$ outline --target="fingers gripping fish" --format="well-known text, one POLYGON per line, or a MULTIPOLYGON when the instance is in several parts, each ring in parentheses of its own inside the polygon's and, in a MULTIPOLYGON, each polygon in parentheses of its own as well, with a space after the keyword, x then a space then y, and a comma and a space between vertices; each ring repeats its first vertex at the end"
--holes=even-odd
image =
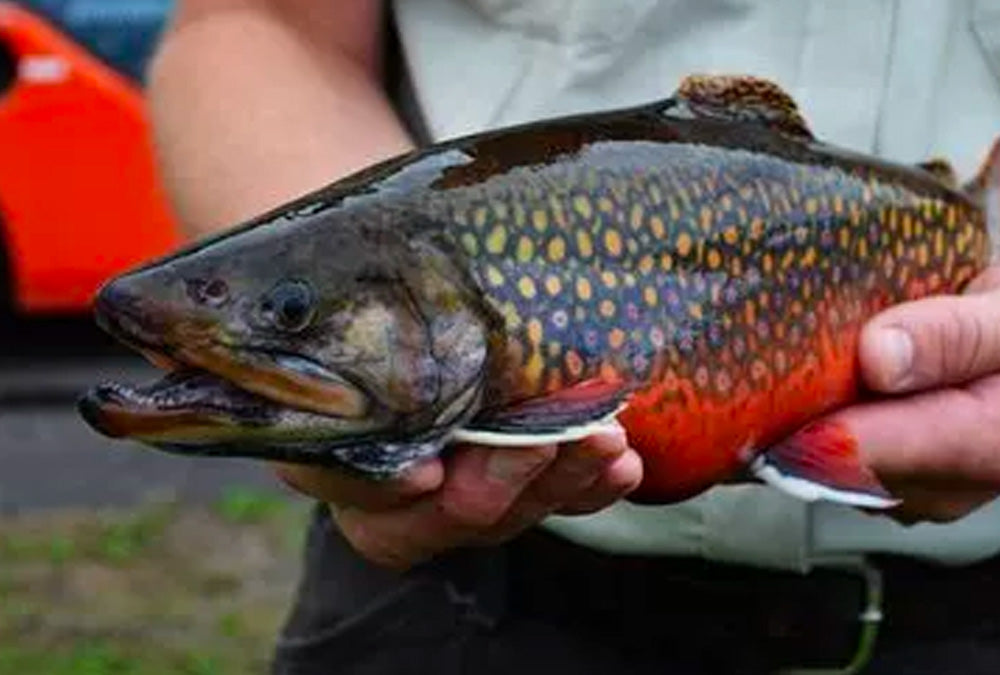
POLYGON ((854 441, 845 429, 815 420, 860 396, 855 347, 864 321, 889 305, 933 294, 959 292, 990 260, 989 230, 1000 218, 1000 152, 995 148, 979 176, 963 188, 943 161, 904 167, 827 145, 814 138, 789 95, 772 83, 748 77, 691 77, 670 98, 637 108, 552 120, 447 142, 383 163, 109 283, 96 300, 97 321, 111 333, 172 371, 147 387, 101 384, 81 399, 80 411, 99 431, 187 454, 245 456, 344 466, 371 477, 389 476, 459 440, 513 446, 580 438, 617 418, 646 465, 636 500, 667 502, 688 498, 719 482, 752 475, 798 496, 880 508, 895 502, 858 458, 854 441))

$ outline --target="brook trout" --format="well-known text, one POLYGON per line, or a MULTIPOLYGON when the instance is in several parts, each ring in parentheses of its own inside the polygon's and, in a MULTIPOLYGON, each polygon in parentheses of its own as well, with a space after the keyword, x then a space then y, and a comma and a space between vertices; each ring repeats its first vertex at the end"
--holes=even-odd
POLYGON ((458 441, 517 446, 582 438, 617 418, 645 464, 645 478, 633 499, 656 502, 683 500, 721 482, 753 477, 804 498, 883 508, 895 502, 862 464, 847 430, 815 420, 859 397, 856 345, 863 322, 891 304, 960 290, 990 261, 990 228, 1000 221, 1000 145, 995 146, 979 176, 962 188, 944 161, 906 167, 823 144, 812 135, 791 97, 773 83, 749 77, 692 76, 669 98, 641 107, 552 120, 446 142, 379 164, 105 285, 95 303, 99 325, 173 372, 144 388, 104 383, 81 398, 80 412, 98 431, 186 454, 240 456, 341 466, 374 478, 391 476, 458 441))

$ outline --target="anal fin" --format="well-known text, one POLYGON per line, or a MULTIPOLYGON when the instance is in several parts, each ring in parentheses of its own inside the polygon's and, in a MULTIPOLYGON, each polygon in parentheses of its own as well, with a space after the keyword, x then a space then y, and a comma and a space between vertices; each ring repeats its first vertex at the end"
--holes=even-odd
POLYGON ((531 399, 501 410, 492 411, 475 419, 466 426, 452 432, 448 440, 505 447, 516 447, 576 441, 616 427, 615 416, 622 409, 627 392, 621 383, 591 380, 551 394, 531 399))
POLYGON ((759 480, 805 501, 827 501, 859 507, 879 509, 891 508, 899 503, 882 485, 871 469, 862 464, 859 456, 856 439, 846 427, 836 422, 818 422, 805 427, 757 456, 749 468, 759 480))

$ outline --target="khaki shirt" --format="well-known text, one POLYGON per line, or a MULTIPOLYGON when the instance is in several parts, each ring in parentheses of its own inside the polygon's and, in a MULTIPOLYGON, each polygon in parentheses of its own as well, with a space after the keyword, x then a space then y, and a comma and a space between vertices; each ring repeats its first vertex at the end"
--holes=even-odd
MULTIPOLYGON (((775 79, 796 98, 814 133, 825 141, 909 163, 936 156, 950 158, 963 178, 971 175, 1000 131, 1000 0, 443 0, 396 0, 395 9, 403 49, 421 111, 433 139, 442 139, 544 117, 644 103, 670 95, 683 75, 695 72, 748 73, 775 79)), ((994 502, 955 524, 902 527, 889 520, 832 504, 806 505, 762 485, 721 486, 680 505, 652 507, 621 503, 589 517, 550 517, 547 527, 575 541, 608 551, 684 555, 797 570, 869 552, 893 552, 957 563, 973 561, 1000 552, 1000 502, 994 502)))

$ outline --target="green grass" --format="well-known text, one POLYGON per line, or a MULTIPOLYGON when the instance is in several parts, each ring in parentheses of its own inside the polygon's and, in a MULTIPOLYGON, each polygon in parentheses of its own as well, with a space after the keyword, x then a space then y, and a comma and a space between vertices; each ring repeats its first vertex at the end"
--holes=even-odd
POLYGON ((129 510, 61 511, 0 517, 0 675, 43 673, 47 675, 216 675, 266 673, 273 642, 287 611, 299 570, 300 543, 305 533, 307 503, 235 487, 224 492, 217 502, 206 508, 176 503, 156 503, 129 510))
POLYGON ((213 675, 238 671, 225 671, 225 660, 209 655, 190 653, 165 653, 154 648, 140 654, 104 641, 87 641, 67 649, 38 647, 0 646, 0 673, 35 673, 49 675, 213 675))
POLYGON ((221 517, 232 523, 239 524, 254 524, 259 523, 279 515, 288 508, 288 502, 273 494, 249 488, 237 486, 225 489, 221 497, 216 501, 215 508, 221 517))

